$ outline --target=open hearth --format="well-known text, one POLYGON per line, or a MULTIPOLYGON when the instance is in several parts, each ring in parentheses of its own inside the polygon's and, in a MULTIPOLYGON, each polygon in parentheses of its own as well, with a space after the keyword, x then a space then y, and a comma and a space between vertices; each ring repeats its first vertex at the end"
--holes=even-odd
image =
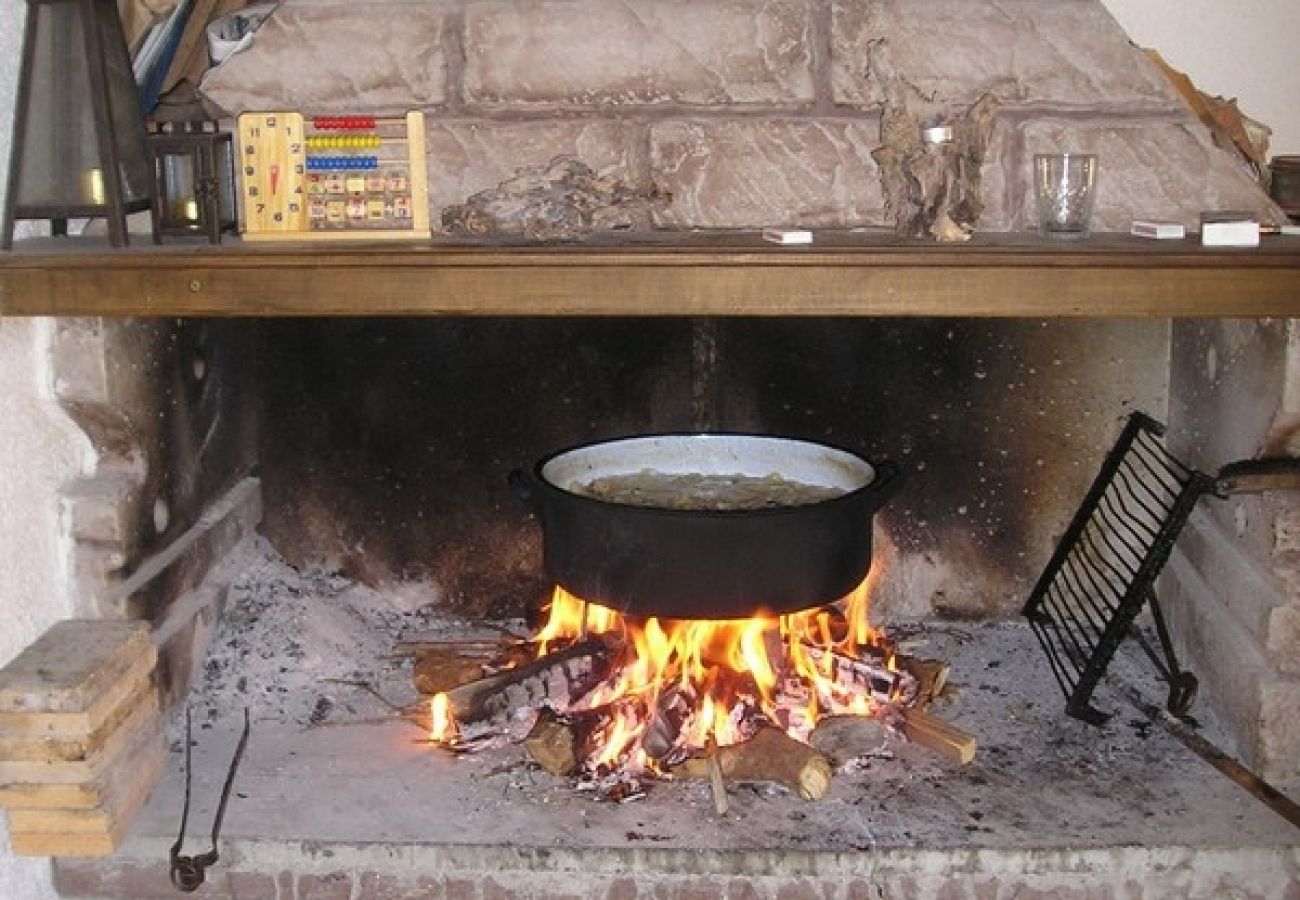
MULTIPOLYGON (((662 782, 634 802, 614 804, 532 767, 518 745, 457 757, 428 747, 423 734, 354 682, 367 679, 396 701, 411 696, 408 675, 392 662, 354 671, 340 664, 344 654, 304 660, 287 673, 273 667, 288 629, 309 646, 313 629, 342 645, 325 624, 345 607, 379 612, 362 642, 401 630, 395 600, 333 576, 301 577, 264 545, 232 592, 229 623, 217 637, 212 676, 196 693, 194 824, 200 834, 209 822, 247 703, 255 723, 223 829, 221 864, 210 871, 210 896, 260 896, 491 897, 512 893, 540 896, 968 897, 1067 892, 1085 883, 1094 895, 1215 897, 1227 886, 1261 896, 1284 896, 1295 851, 1290 827, 1204 764, 1108 689, 1117 717, 1101 731, 1062 716, 1060 694, 1026 624, 939 623, 899 629, 902 643, 951 662, 953 686, 937 709, 980 739, 980 753, 970 765, 959 768, 916 745, 888 736, 853 760, 837 760, 832 791, 819 802, 802 801, 782 786, 732 784, 728 815, 716 816, 706 781, 662 782), (278 624, 254 623, 248 614, 261 612, 278 624), (247 691, 237 689, 241 670, 253 679, 247 691), (233 644, 254 655, 241 666, 233 644), (289 609, 319 614, 296 622, 289 609)), ((60 861, 56 871, 60 889, 72 897, 167 897, 167 848, 175 837, 182 783, 179 753, 168 773, 119 856, 106 862, 60 861)), ((1153 698, 1160 694, 1140 660, 1122 655, 1115 672, 1153 698)), ((422 620, 417 627, 446 635, 494 635, 471 622, 422 620)))
MULTIPOLYGON (((7 612, 35 623, 30 597, 49 595, 66 615, 147 620, 160 653, 154 681, 173 724, 168 773, 117 857, 57 863, 59 888, 72 897, 172 897, 165 865, 180 811, 180 708, 196 707, 193 839, 207 828, 247 705, 253 729, 206 894, 283 900, 501 896, 930 897, 1287 895, 1299 866, 1296 831, 1136 714, 1120 683, 1159 703, 1164 690, 1126 644, 1096 702, 1118 715, 1098 730, 1068 719, 1049 667, 1017 612, 1127 413, 1141 408, 1168 424, 1172 452, 1206 472, 1234 460, 1300 452, 1299 238, 1279 236, 1243 252, 1129 238, 1129 220, 1156 216, 1194 225, 1201 209, 1231 207, 1282 220, 1240 161, 1220 148, 1098 3, 1078 0, 776 0, 628 0, 285 2, 250 48, 203 85, 226 110, 426 113, 431 219, 527 169, 575 158, 647 203, 598 211, 603 231, 577 243, 531 244, 513 231, 485 239, 445 233, 424 244, 182 247, 103 252, 84 241, 28 245, 0 259, 0 311, 65 316, 6 331, 0 376, 22 387, 12 480, 33 482, 10 528, 13 546, 40 550, 34 583, 7 612), (560 447, 649 432, 720 430, 791 436, 897 462, 907 480, 871 528, 881 576, 871 595, 872 619, 917 653, 947 660, 953 685, 933 708, 979 740, 976 761, 960 768, 894 735, 839 765, 826 798, 811 805, 780 787, 728 783, 729 811, 720 817, 704 783, 672 780, 623 805, 533 769, 517 745, 453 759, 387 706, 415 701, 406 660, 392 652, 402 634, 524 632, 550 588, 536 522, 507 486, 506 473, 560 447), (971 240, 940 245, 900 235, 876 153, 910 86, 955 122, 977 104, 990 130, 980 153, 983 214, 971 240), (1055 148, 1101 153, 1102 179, 1092 239, 1063 248, 1032 233, 1028 159, 1055 148), (765 244, 759 227, 810 225, 812 247, 765 244), (336 48, 377 26, 383 35, 348 54, 336 48)), ((1282 788, 1300 790, 1300 522, 1294 497, 1268 494, 1197 509, 1158 585, 1182 659, 1202 678, 1201 729, 1282 788)))

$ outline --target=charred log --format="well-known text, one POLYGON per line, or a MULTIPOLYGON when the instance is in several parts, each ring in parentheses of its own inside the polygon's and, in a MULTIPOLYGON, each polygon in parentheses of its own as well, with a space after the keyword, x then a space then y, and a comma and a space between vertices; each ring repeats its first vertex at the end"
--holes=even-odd
POLYGON ((461 685, 446 692, 452 712, 458 722, 468 724, 503 717, 522 709, 540 707, 544 702, 565 708, 609 676, 617 654, 616 644, 608 637, 598 635, 513 669, 461 685))

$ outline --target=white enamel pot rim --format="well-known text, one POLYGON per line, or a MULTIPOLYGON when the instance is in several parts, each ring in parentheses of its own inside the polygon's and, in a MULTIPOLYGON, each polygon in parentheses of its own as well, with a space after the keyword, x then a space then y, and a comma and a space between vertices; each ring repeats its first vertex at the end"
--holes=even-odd
POLYGON ((604 440, 559 451, 539 461, 535 470, 539 479, 560 490, 570 491, 597 478, 634 474, 646 469, 669 474, 738 475, 760 478, 774 474, 791 481, 852 492, 869 487, 876 478, 876 468, 856 453, 829 445, 801 439, 742 433, 665 433, 604 440))

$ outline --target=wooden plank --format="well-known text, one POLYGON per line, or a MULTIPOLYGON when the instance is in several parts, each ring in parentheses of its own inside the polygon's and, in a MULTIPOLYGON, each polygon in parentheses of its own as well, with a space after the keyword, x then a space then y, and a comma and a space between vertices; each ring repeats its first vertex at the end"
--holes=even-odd
POLYGON ((157 693, 151 689, 151 681, 147 676, 135 680, 130 694, 114 707, 102 724, 91 730, 73 735, 34 735, 12 736, 0 732, 0 760, 59 760, 70 761, 85 760, 99 751, 142 705, 157 706, 157 693))
POLYGON ((10 833, 77 835, 117 834, 128 828, 158 782, 167 761, 166 741, 160 729, 153 732, 146 746, 137 754, 130 770, 118 775, 102 803, 93 808, 15 808, 8 811, 10 833))
POLYGON ((74 834, 68 835, 10 832, 10 850, 16 856, 106 857, 115 853, 125 835, 127 829, 123 828, 119 834, 74 834))
POLYGON ((935 752, 947 759, 961 765, 967 764, 973 760, 977 749, 977 741, 973 736, 954 725, 919 709, 903 710, 903 732, 910 740, 935 752))
POLYGON ((101 770, 94 778, 81 782, 44 782, 26 783, 22 782, 0 783, 0 806, 12 809, 89 809, 102 808, 113 794, 119 779, 129 779, 139 766, 139 760, 148 758, 162 727, 160 719, 125 739, 125 743, 102 761, 101 770))
POLYGON ((6 739, 79 739, 91 735, 101 728, 125 705, 132 705, 134 700, 153 692, 152 677, 155 661, 150 655, 139 658, 117 681, 84 712, 0 712, 0 734, 6 739))
POLYGON ((157 728, 161 720, 155 694, 151 694, 151 701, 140 704, 94 753, 81 760, 46 759, 42 760, 0 760, 0 785, 23 783, 30 784, 77 784, 93 782, 129 754, 132 748, 138 746, 143 735, 157 728))
POLYGON ((68 619, 56 623, 0 671, 0 712, 85 712, 115 686, 125 673, 145 659, 151 666, 156 657, 148 623, 139 621, 68 619))
POLYGON ((93 242, 20 242, 17 250, 0 256, 0 313, 58 315, 641 315, 1046 316, 1051 317, 1300 316, 1300 238, 1278 237, 1254 249, 1205 249, 1183 241, 1173 248, 1118 235, 1100 235, 1066 249, 1021 235, 985 235, 957 248, 875 236, 832 235, 810 247, 784 248, 766 245, 754 234, 677 236, 617 245, 535 246, 471 246, 436 243, 393 246, 381 242, 323 248, 302 244, 251 244, 233 240, 217 248, 162 247, 101 252, 93 242), (93 248, 51 253, 51 247, 93 248))

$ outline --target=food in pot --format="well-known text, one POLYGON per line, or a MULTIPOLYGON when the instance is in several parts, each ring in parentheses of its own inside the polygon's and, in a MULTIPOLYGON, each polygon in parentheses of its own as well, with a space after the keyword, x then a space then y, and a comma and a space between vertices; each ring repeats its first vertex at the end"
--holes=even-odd
POLYGON ((634 473, 600 477, 586 483, 575 483, 570 489, 575 493, 604 501, 626 505, 684 510, 748 510, 809 505, 842 496, 845 492, 839 488, 808 484, 788 479, 775 472, 761 477, 739 474, 669 473, 647 468, 634 473))

